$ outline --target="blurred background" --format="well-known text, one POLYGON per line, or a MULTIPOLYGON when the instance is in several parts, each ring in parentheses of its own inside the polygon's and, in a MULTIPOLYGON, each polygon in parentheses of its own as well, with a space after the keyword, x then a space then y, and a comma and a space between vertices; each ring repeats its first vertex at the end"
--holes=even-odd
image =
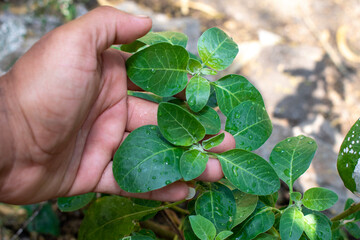
MULTIPOLYGON (((0 0, 0 75, 6 73, 15 61, 43 35, 54 28, 84 14, 99 5, 108 5, 135 14, 147 15, 153 18, 153 31, 181 31, 189 36, 188 50, 197 54, 197 40, 203 31, 211 27, 219 27, 228 33, 239 45, 239 53, 233 64, 220 74, 236 73, 244 76, 256 86, 263 96, 266 106, 274 125, 273 134, 267 143, 256 152, 267 159, 272 149, 277 142, 287 137, 302 134, 315 138, 319 147, 311 167, 294 186, 299 192, 315 186, 327 187, 338 193, 340 198, 337 204, 330 210, 329 215, 342 211, 347 196, 355 197, 346 190, 337 173, 336 166, 337 154, 343 138, 352 125, 360 116, 360 0, 354 0, 221 0, 136 0, 130 1, 118 0, 0 0)), ((0 239, 8 239, 22 226, 25 213, 22 208, 0 205, 0 239)), ((38 234, 22 234, 23 239, 75 239, 82 213, 67 215, 57 213, 60 223, 60 237, 38 234)))

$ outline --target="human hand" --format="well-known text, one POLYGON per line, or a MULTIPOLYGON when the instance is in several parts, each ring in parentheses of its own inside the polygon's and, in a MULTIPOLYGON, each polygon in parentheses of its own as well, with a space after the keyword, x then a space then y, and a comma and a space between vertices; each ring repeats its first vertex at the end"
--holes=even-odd
MULTIPOLYGON (((11 137, 0 137, 0 145, 5 141, 9 141, 1 147, 2 153, 0 157, 0 201, 16 204, 27 204, 62 196, 69 196, 92 192, 97 192, 167 201, 175 201, 185 198, 189 192, 186 182, 176 182, 161 189, 146 193, 131 194, 120 189, 113 176, 111 159, 121 142, 132 130, 147 124, 156 124, 157 104, 136 98, 127 96, 127 90, 137 88, 127 80, 125 65, 126 54, 114 49, 108 49, 111 45, 131 42, 147 33, 152 26, 149 18, 133 16, 109 7, 101 7, 47 34, 28 51, 0 81, 0 110, 4 109, 0 120, 1 128, 11 137)), ((217 181, 223 176, 219 162, 210 158, 206 170, 198 179, 208 181, 217 181)), ((234 140, 230 134, 226 134, 226 140, 214 151, 224 151, 235 146, 234 140)))

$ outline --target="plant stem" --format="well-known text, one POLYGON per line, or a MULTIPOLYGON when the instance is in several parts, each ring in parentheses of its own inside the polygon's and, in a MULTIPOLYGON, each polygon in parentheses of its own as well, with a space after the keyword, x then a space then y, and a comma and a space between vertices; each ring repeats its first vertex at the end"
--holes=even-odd
POLYGON ((191 213, 189 211, 184 209, 177 206, 172 206, 171 209, 173 209, 175 211, 185 215, 189 215, 191 213))
POLYGON ((280 235, 278 231, 273 227, 271 227, 268 231, 268 233, 272 235, 278 237, 276 238, 280 238, 280 235))
POLYGON ((359 209, 360 211, 360 203, 355 204, 355 203, 351 205, 348 209, 336 216, 332 218, 331 219, 332 223, 333 222, 344 219, 345 218, 358 211, 359 209))
POLYGON ((163 238, 168 239, 173 239, 176 235, 171 229, 170 227, 166 226, 164 226, 155 222, 149 220, 145 220, 147 221, 140 222, 141 227, 146 228, 153 230, 156 234, 163 238))

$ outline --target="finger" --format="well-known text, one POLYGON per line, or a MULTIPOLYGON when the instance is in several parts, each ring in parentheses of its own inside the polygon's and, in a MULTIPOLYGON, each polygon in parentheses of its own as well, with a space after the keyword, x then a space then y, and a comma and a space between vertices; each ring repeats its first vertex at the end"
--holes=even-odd
POLYGON ((128 117, 127 121, 126 130, 131 132, 132 131, 139 127, 146 125, 157 125, 157 114, 158 104, 142 99, 130 96, 128 98, 128 117))
POLYGON ((224 176, 222 170, 220 163, 217 159, 214 159, 210 158, 207 163, 205 171, 197 178, 195 179, 197 180, 210 182, 214 182, 218 181, 224 176))
POLYGON ((124 44, 129 43, 146 34, 151 28, 151 19, 147 17, 141 17, 132 15, 121 11, 111 7, 99 7, 80 17, 69 24, 68 27, 77 29, 77 31, 81 30, 85 39, 96 47, 97 51, 101 52, 108 48, 114 44, 124 44))
POLYGON ((221 130, 220 133, 224 133, 225 135, 225 137, 222 143, 219 145, 215 147, 210 149, 210 152, 219 153, 227 151, 232 149, 235 148, 236 145, 234 137, 229 133, 223 130, 221 130))
POLYGON ((110 162, 106 168, 98 184, 94 190, 94 192, 98 192, 103 193, 121 195, 127 197, 132 197, 148 199, 162 201, 178 201, 186 198, 189 192, 189 188, 186 183, 182 182, 176 182, 172 184, 166 186, 160 189, 145 193, 130 193, 125 191, 121 189, 114 178, 112 170, 112 162, 110 162))

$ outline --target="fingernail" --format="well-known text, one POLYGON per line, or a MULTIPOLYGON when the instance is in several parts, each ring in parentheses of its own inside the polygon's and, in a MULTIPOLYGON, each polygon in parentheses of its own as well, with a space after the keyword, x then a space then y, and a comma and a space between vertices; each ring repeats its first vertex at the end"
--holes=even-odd
POLYGON ((188 194, 186 198, 184 199, 189 200, 191 199, 195 196, 196 192, 195 188, 191 187, 188 187, 188 194))
POLYGON ((149 16, 145 15, 135 15, 136 17, 141 18, 149 18, 149 16))

